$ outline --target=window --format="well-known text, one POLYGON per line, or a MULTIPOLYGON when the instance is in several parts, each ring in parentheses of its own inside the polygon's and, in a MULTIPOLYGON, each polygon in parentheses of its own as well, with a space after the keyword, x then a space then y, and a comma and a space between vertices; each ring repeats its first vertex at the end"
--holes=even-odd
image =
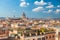
POLYGON ((28 37, 30 36, 29 33, 26 33, 25 36, 28 37))
POLYGON ((48 39, 47 35, 46 38, 47 39, 48 39))
POLYGON ((58 34, 60 35, 60 31, 58 34))
POLYGON ((45 37, 43 37, 42 40, 45 40, 45 37))
POLYGON ((36 36, 36 34, 34 33, 32 33, 32 36, 36 36))
POLYGON ((39 40, 41 40, 41 38, 36 39, 39 40))
POLYGON ((48 37, 51 38, 51 36, 48 37))
POLYGON ((51 38, 54 38, 54 34, 53 37, 51 38))
POLYGON ((43 32, 42 35, 44 34, 43 32))

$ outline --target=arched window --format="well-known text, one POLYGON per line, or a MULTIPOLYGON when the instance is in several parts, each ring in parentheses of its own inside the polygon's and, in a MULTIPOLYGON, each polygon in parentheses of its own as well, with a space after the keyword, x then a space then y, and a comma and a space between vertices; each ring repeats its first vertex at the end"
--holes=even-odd
POLYGON ((48 37, 51 38, 51 36, 48 37))
POLYGON ((47 35, 46 38, 47 39, 48 39, 47 35))

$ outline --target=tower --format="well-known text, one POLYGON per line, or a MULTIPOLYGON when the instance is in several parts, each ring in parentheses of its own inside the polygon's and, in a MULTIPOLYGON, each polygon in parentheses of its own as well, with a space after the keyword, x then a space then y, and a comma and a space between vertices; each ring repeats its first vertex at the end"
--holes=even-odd
POLYGON ((22 14, 22 19, 26 19, 26 16, 24 11, 22 14))

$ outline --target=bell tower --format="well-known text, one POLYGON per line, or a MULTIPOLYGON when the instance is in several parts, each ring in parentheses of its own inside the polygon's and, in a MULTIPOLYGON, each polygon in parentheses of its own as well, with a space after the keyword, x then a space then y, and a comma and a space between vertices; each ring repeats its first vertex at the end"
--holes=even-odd
POLYGON ((25 12, 23 12, 21 18, 25 20, 26 18, 25 12))
POLYGON ((22 18, 26 18, 25 12, 22 13, 22 18))

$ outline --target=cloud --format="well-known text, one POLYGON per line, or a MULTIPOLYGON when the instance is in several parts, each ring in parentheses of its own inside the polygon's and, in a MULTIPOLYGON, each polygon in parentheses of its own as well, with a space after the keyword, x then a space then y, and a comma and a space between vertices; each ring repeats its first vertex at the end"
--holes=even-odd
POLYGON ((34 4, 39 5, 46 5, 47 3, 42 0, 40 2, 36 1, 35 0, 34 4))
POLYGON ((54 5, 48 5, 50 6, 46 6, 46 8, 54 8, 54 5))
POLYGON ((38 8, 34 8, 32 11, 36 12, 44 10, 43 7, 36 7, 38 8))
POLYGON ((43 13, 50 13, 55 12, 51 9, 47 10, 44 10, 43 13))
POLYGON ((22 7, 26 7, 30 4, 24 1, 20 3, 20 6, 22 7))
POLYGON ((50 2, 48 2, 48 5, 52 5, 52 3, 50 2))
POLYGON ((60 9, 56 9, 56 10, 49 9, 48 11, 44 10, 43 13, 56 13, 54 14, 60 13, 60 9))
POLYGON ((53 6, 51 2, 48 2, 48 6, 47 4, 46 8, 54 8, 54 4, 53 6))
POLYGON ((56 13, 60 13, 60 9, 56 9, 55 13, 56 11, 56 13))
POLYGON ((56 6, 60 8, 60 5, 56 6))
POLYGON ((52 13, 54 11, 52 10, 48 10, 47 13, 52 13))
POLYGON ((55 6, 50 2, 45 2, 43 0, 39 1, 35 1, 34 4, 38 7, 31 10, 34 12, 38 12, 47 13, 60 13, 60 9, 56 9, 59 8, 60 8, 60 5, 56 6, 55 6), (39 8, 38 6, 39 4, 39 8), (44 5, 45 5, 45 6, 44 7, 44 5))

